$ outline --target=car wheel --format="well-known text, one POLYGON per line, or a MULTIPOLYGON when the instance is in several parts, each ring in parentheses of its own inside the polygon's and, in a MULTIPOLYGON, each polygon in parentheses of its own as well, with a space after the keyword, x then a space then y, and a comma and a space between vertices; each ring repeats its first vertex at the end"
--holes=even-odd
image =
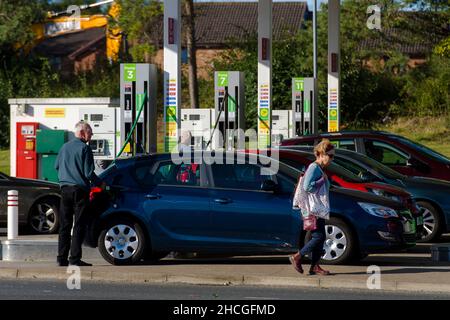
MULTIPOLYGON (((334 265, 343 264, 349 261, 356 256, 355 250, 356 250, 355 238, 349 226, 343 221, 337 218, 329 218, 331 219, 326 221, 325 232, 326 237, 323 250, 323 254, 321 259, 321 263, 334 265)), ((309 231, 306 236, 305 243, 311 239, 311 235, 309 231)))
POLYGON ((439 214, 436 209, 431 204, 421 201, 417 202, 418 207, 422 209, 423 221, 423 228, 422 232, 419 236, 418 242, 430 242, 437 239, 441 234, 441 229, 442 221, 439 214))
POLYGON ((30 212, 28 222, 29 228, 32 233, 39 234, 48 234, 57 233, 59 226, 59 200, 52 198, 45 198, 37 201, 33 206, 30 212))
POLYGON ((114 265, 126 265, 135 264, 142 260, 145 251, 146 243, 146 237, 143 230, 139 224, 131 220, 124 218, 116 218, 109 221, 102 230, 98 239, 98 248, 103 258, 108 262, 114 265))

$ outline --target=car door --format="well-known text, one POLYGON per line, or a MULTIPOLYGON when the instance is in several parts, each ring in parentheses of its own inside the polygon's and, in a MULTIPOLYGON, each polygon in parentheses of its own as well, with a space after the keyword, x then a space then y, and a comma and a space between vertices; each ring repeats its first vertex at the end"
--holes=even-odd
POLYGON ((408 165, 408 160, 410 157, 410 155, 394 146, 385 142, 379 140, 364 138, 364 144, 365 154, 369 157, 401 173, 409 176, 420 175, 413 167, 408 165))
POLYGON ((152 239, 154 245, 161 244, 174 250, 195 249, 204 245, 210 231, 210 218, 209 195, 204 181, 203 166, 199 164, 174 164, 171 160, 156 162, 147 180, 143 195, 143 208, 152 228, 152 239))
POLYGON ((248 250, 262 252, 271 252, 277 250, 282 250, 294 246, 295 242, 292 235, 292 225, 293 213, 290 195, 282 193, 261 190, 261 185, 264 180, 275 180, 276 176, 261 175, 261 168, 258 164, 213 164, 209 166, 213 182, 213 186, 210 190, 212 218, 212 228, 216 241, 220 245, 240 251, 248 250))

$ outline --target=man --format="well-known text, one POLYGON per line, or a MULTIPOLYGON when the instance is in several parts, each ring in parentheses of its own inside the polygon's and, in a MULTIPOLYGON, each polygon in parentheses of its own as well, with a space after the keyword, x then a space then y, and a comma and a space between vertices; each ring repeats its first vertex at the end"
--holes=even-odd
POLYGON ((87 207, 89 203, 89 196, 91 184, 100 185, 101 181, 94 172, 95 168, 92 150, 88 144, 93 135, 90 125, 80 120, 75 127, 75 139, 65 143, 59 152, 55 165, 58 175, 62 197, 60 215, 60 225, 57 262, 59 266, 66 266, 70 265, 81 266, 90 266, 92 265, 81 260, 82 254, 82 244, 85 236, 86 224, 87 207), (72 225, 73 227, 73 232, 71 237, 72 225), (70 250, 70 259, 68 258, 70 250))

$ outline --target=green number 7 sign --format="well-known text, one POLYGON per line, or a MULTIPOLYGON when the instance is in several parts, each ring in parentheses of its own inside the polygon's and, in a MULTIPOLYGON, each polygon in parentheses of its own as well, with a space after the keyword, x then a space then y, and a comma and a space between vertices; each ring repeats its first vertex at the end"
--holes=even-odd
POLYGON ((227 87, 229 83, 228 72, 218 72, 218 86, 223 87, 227 87))

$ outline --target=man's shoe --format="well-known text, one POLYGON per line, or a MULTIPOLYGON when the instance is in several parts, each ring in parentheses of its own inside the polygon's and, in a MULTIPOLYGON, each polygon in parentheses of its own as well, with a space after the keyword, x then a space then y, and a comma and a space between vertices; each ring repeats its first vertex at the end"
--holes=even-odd
POLYGON ((92 264, 85 262, 81 260, 77 262, 70 263, 71 266, 80 266, 80 267, 84 266, 89 267, 87 266, 92 266, 92 264))
POLYGON ((309 274, 312 275, 318 275, 327 276, 331 274, 330 272, 323 269, 318 265, 317 265, 310 269, 309 274))
POLYGON ((304 272, 304 271, 301 264, 301 256, 298 254, 292 256, 291 257, 290 255, 289 260, 297 272, 301 273, 302 275, 304 272))
POLYGON ((57 265, 60 267, 65 267, 69 265, 69 262, 67 261, 57 261, 57 265))

